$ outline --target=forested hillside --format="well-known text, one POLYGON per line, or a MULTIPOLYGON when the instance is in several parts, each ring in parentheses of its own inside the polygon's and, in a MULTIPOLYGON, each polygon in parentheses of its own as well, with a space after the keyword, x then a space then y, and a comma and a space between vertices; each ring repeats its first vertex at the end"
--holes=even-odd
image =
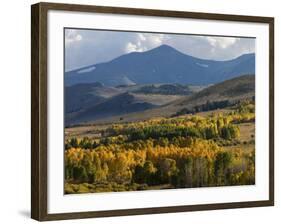
POLYGON ((85 127, 83 133, 79 127, 66 130, 65 153, 65 194, 76 193, 118 191, 202 187, 237 185, 247 185, 255 183, 255 168, 254 131, 255 111, 254 100, 244 100, 232 105, 221 111, 213 110, 205 112, 201 115, 184 114, 168 118, 157 118, 144 121, 123 123, 107 125, 97 125, 85 127))

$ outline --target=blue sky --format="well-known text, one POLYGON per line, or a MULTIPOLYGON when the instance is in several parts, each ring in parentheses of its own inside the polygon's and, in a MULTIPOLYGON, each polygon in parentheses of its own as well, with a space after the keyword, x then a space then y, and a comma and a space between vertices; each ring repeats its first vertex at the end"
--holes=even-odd
POLYGON ((71 29, 65 29, 65 69, 67 71, 98 63, 109 61, 121 55, 135 51, 141 52, 146 51, 159 46, 163 44, 167 44, 184 53, 199 58, 217 60, 227 60, 235 58, 243 54, 255 52, 255 39, 251 38, 218 37, 214 36, 177 35, 173 34, 161 34, 151 33, 129 32, 105 31, 93 30, 71 29))

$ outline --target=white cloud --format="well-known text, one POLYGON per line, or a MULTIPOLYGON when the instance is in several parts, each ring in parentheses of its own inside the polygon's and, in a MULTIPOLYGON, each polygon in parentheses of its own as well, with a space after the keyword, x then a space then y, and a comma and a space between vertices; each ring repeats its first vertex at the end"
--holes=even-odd
POLYGON ((65 31, 65 44, 68 45, 72 43, 81 41, 83 39, 82 35, 77 32, 77 30, 69 29, 65 31))
POLYGON ((163 42, 165 39, 165 35, 163 34, 145 34, 147 35, 146 40, 147 44, 151 46, 151 47, 155 47, 159 45, 163 44, 163 42))
POLYGON ((238 41, 240 40, 240 38, 226 37, 217 37, 209 36, 207 37, 203 37, 201 38, 206 38, 206 39, 209 43, 211 46, 216 47, 222 48, 224 49, 229 47, 234 44, 238 41))
POLYGON ((137 35, 141 41, 145 41, 146 39, 145 35, 141 33, 140 33, 137 35))
POLYGON ((127 43, 125 47, 125 51, 126 53, 135 52, 141 52, 146 51, 144 50, 146 49, 141 47, 141 43, 139 42, 136 44, 134 44, 130 42, 128 43, 127 43))
POLYGON ((137 33, 134 38, 127 43, 124 50, 125 53, 128 53, 136 51, 137 52, 141 52, 146 51, 161 45, 165 42, 164 41, 169 39, 169 37, 167 35, 163 34, 159 34, 141 33, 137 33))

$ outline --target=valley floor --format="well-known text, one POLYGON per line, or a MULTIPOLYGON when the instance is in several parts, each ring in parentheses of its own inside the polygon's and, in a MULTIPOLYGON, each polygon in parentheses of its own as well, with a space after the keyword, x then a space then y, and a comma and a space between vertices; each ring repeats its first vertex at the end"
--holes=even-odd
POLYGON ((211 187, 216 186, 247 185, 255 183, 255 115, 253 102, 247 101, 228 108, 171 117, 156 117, 144 120, 140 118, 132 122, 122 121, 115 123, 102 123, 65 128, 65 193, 69 194, 76 193, 112 192, 122 191, 153 190, 177 188, 211 187))

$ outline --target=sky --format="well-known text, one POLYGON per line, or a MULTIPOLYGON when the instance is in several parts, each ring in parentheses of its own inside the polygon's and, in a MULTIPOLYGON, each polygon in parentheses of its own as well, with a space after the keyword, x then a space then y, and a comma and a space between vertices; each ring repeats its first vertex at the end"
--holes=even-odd
POLYGON ((142 52, 152 49, 161 45, 166 44, 176 49, 181 52, 198 58, 216 60, 229 60, 246 53, 255 53, 255 38, 248 38, 209 36, 190 35, 162 34, 154 33, 132 32, 107 31, 97 30, 73 29, 65 29, 65 70, 68 71, 86 66, 109 61, 121 55, 135 51, 142 52))

